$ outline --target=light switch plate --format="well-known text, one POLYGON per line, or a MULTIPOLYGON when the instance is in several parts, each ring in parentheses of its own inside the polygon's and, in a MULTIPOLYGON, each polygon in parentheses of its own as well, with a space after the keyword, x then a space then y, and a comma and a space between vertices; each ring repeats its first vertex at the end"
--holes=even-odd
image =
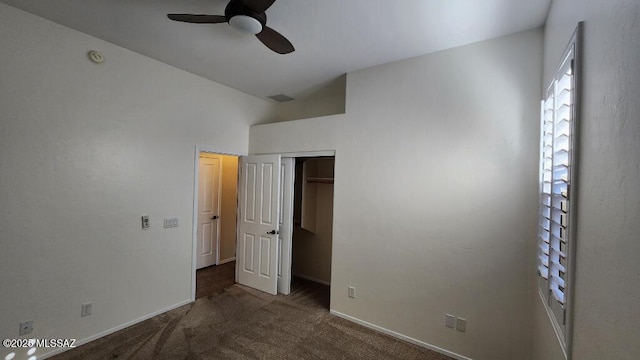
POLYGON ((456 329, 461 332, 465 332, 466 330, 466 319, 462 318, 457 318, 456 321, 456 329))
POLYGON ((349 286, 348 289, 348 297, 351 298, 355 298, 355 287, 351 286, 349 286))
POLYGON ((170 217, 168 218, 164 218, 164 228, 169 228, 178 227, 179 222, 177 217, 170 217))
POLYGON ((455 316, 450 314, 446 314, 446 316, 445 323, 446 327, 453 328, 451 329, 455 328, 456 317, 455 316))

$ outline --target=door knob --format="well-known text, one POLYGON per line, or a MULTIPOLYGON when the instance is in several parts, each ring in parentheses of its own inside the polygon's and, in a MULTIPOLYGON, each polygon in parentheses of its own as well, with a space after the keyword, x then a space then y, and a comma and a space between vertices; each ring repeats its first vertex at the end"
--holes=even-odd
POLYGON ((220 217, 216 215, 214 216, 210 219, 215 220, 219 218, 220 217))
POLYGON ((273 235, 278 234, 278 231, 274 230, 272 230, 267 233, 268 234, 273 235))

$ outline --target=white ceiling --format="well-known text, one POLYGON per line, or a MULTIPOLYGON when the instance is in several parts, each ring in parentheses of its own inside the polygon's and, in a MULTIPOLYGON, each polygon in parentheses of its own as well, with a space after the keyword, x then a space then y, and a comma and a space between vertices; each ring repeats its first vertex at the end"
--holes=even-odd
POLYGON ((200 25, 175 22, 166 18, 166 13, 196 13, 223 14, 228 0, 0 0, 8 4, 201 76, 262 98, 281 93, 297 98, 319 96, 326 85, 342 74, 355 70, 531 29, 543 25, 551 0, 277 0, 267 12, 268 25, 284 35, 294 44, 296 52, 281 56, 269 50, 256 37, 238 33, 225 24, 200 25))

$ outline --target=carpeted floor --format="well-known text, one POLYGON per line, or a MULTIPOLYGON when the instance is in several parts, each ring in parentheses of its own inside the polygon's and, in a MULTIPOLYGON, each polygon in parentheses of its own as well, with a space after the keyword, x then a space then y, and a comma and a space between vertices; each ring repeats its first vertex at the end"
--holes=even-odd
POLYGON ((399 340, 329 314, 329 287, 297 278, 292 284, 292 293, 287 296, 282 295, 274 296, 235 284, 212 295, 198 299, 193 303, 168 312, 52 358, 56 360, 149 359, 322 359, 409 359, 446 360, 451 358, 399 340))

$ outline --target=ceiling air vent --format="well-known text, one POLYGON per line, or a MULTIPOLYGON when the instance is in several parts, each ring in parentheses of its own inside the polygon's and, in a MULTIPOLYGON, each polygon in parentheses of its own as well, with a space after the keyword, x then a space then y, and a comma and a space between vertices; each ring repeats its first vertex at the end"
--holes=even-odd
POLYGON ((284 94, 277 94, 279 95, 268 96, 268 98, 278 102, 285 102, 289 101, 294 100, 294 99, 284 94))

